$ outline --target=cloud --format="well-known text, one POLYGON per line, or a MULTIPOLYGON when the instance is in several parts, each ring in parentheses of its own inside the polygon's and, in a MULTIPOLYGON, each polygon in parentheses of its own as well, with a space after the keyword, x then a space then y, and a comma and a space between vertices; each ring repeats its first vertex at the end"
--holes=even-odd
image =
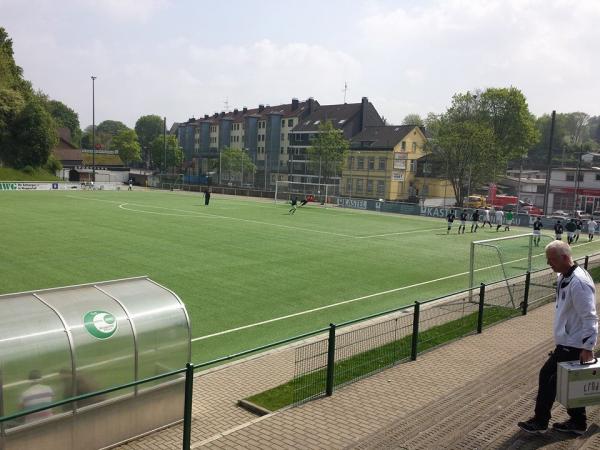
POLYGON ((397 86, 395 102, 402 96, 419 112, 426 113, 422 106, 426 104, 439 112, 448 104, 453 93, 493 86, 515 86, 521 89, 529 99, 535 113, 539 114, 558 107, 565 111, 586 108, 591 113, 598 113, 599 94, 595 79, 600 71, 600 65, 595 48, 600 40, 600 2, 589 0, 574 2, 559 0, 493 0, 487 1, 438 0, 373 13, 360 20, 359 27, 363 44, 361 50, 370 63, 385 58, 387 73, 393 73, 394 77, 378 76, 388 85, 397 86), (588 88, 594 100, 572 96, 588 88), (417 96, 421 95, 421 106, 417 96))

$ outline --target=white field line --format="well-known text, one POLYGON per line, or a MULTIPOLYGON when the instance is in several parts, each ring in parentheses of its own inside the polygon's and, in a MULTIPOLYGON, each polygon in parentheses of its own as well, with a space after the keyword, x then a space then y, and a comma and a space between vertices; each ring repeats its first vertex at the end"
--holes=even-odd
MULTIPOLYGON (((91 200, 115 204, 118 204, 120 209, 135 212, 158 215, 184 217, 196 217, 229 220, 254 224, 271 226, 281 228, 308 232, 312 234, 314 233, 330 235, 346 238, 357 239, 363 239, 377 237, 408 234, 444 229, 445 228, 423 229, 392 233, 378 235, 360 236, 355 236, 347 234, 333 232, 286 225, 269 223, 255 220, 238 218, 222 215, 213 214, 180 209, 134 203, 124 203, 117 201, 87 198, 84 200, 91 200), (130 205, 146 208, 153 208, 184 213, 180 214, 164 212, 157 212, 131 208, 130 205)), ((66 197, 80 199, 79 197, 67 195, 66 197)))
MULTIPOLYGON (((287 315, 251 324, 238 327, 207 335, 194 338, 190 341, 194 342, 246 329, 266 324, 323 310, 342 305, 401 291, 453 278, 466 275, 470 272, 467 271, 432 280, 427 281, 380 292, 343 301, 287 315)), ((497 264, 475 270, 476 272, 485 270, 500 266, 502 264, 497 264)), ((513 263, 528 259, 525 257, 506 262, 513 263)), ((544 252, 536 255, 532 255, 532 257, 538 257, 544 255, 544 252)), ((578 244, 577 247, 589 244, 590 242, 578 244)))

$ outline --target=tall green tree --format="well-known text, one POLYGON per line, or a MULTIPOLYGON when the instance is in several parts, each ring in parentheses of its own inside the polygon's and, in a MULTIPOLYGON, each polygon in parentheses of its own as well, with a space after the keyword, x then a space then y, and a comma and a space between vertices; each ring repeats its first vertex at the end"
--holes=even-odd
POLYGON ((177 138, 173 135, 166 135, 166 152, 165 149, 165 140, 162 134, 151 143, 151 153, 152 159, 155 165, 165 171, 171 167, 176 167, 180 166, 183 160, 183 149, 179 146, 177 138), (165 163, 165 153, 166 155, 166 166, 165 163))
POLYGON ((238 148, 227 147, 222 150, 220 155, 221 161, 221 167, 222 175, 227 173, 227 177, 222 177, 222 179, 232 180, 234 177, 239 178, 241 184, 241 180, 247 180, 250 175, 256 173, 256 167, 252 160, 246 151, 238 148))
POLYGON ((141 161, 141 149, 136 132, 130 129, 120 131, 113 139, 112 142, 113 149, 116 149, 122 161, 128 166, 130 162, 141 161))
POLYGON ((409 125, 422 126, 424 125, 424 121, 419 114, 413 113, 412 113, 405 116, 402 122, 402 125, 409 125))
POLYGON ((72 109, 63 103, 57 100, 49 100, 46 104, 46 108, 55 121, 58 128, 59 127, 64 127, 69 129, 71 134, 71 139, 74 144, 80 145, 82 132, 80 128, 80 124, 78 114, 72 109))
POLYGON ((464 196, 482 184, 493 181, 504 172, 510 159, 524 155, 527 151, 538 139, 534 119, 528 108, 526 100, 522 93, 516 88, 500 89, 495 88, 474 94, 468 93, 454 95, 451 107, 445 113, 438 116, 429 115, 427 125, 432 138, 427 144, 427 148, 440 166, 444 167, 456 195, 457 205, 462 206, 464 196))
POLYGON ((54 121, 39 99, 31 99, 25 106, 12 123, 2 157, 11 167, 22 168, 26 166, 40 167, 46 164, 52 150, 58 141, 54 121))
POLYGON ((149 163, 150 149, 153 141, 163 133, 164 124, 162 119, 157 115, 146 115, 141 117, 136 121, 135 128, 142 150, 142 156, 145 161, 149 163))
POLYGON ((332 176, 340 173, 349 150, 350 143, 343 135, 341 131, 335 128, 329 119, 319 125, 318 133, 316 135, 307 151, 313 173, 319 173, 324 180, 326 185, 332 176))

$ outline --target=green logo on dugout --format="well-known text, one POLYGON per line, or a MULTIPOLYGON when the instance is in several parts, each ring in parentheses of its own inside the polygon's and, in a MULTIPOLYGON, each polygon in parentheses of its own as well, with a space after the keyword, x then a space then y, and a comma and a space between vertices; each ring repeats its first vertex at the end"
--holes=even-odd
POLYGON ((17 183, 12 183, 0 182, 0 190, 17 190, 17 183))
POLYGON ((96 310, 88 312, 83 316, 85 329, 94 337, 100 339, 106 339, 112 336, 117 331, 117 321, 114 315, 108 312, 96 310))

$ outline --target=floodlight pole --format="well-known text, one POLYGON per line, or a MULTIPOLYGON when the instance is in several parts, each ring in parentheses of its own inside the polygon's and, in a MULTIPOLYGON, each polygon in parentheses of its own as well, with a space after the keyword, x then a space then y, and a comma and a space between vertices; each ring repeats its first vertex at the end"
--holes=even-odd
POLYGON ((93 172, 92 181, 95 182, 95 82, 96 76, 91 76, 92 82, 92 89, 93 97, 92 95, 93 105, 93 113, 92 136, 92 157, 93 155, 92 166, 93 172))

